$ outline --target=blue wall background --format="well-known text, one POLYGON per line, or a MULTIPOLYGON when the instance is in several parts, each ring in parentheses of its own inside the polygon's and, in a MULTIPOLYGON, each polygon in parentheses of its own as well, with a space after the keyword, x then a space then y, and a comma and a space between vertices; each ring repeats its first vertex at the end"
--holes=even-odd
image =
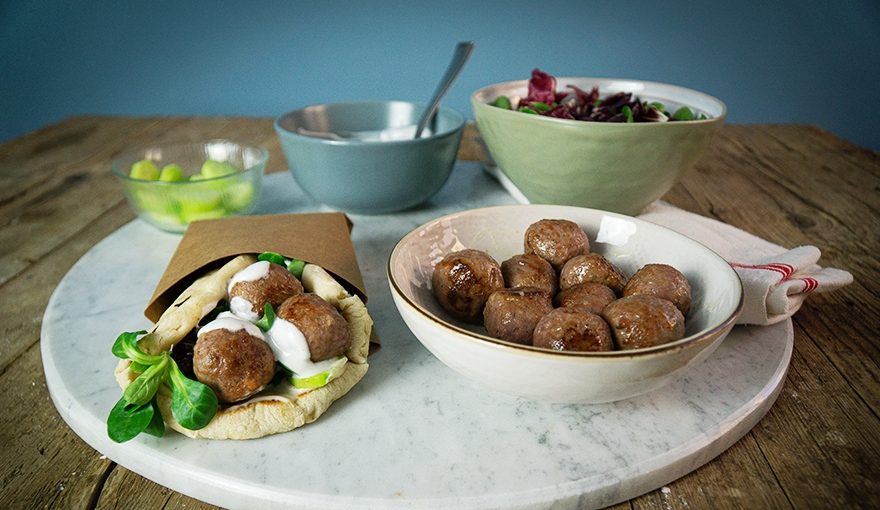
POLYGON ((443 104, 470 116, 469 93, 491 83, 528 78, 533 66, 558 76, 620 77, 666 82, 704 91, 728 103, 730 123, 813 123, 857 144, 880 152, 880 100, 880 2, 874 0, 689 1, 645 2, 623 0, 582 2, 557 0, 489 2, 283 1, 47 1, 1 0, 0 17, 0 142, 75 114, 152 115, 156 114, 274 116, 306 105, 337 100, 370 99, 428 100, 459 40, 475 40, 475 53, 443 104))

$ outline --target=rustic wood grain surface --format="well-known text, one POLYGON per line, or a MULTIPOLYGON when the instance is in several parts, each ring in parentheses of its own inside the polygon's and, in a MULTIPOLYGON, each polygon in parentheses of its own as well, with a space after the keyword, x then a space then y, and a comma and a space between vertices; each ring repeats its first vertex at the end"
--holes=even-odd
MULTIPOLYGON (((880 508, 880 154, 860 148, 810 125, 727 125, 701 160, 663 199, 683 209, 723 221, 783 246, 816 245, 823 253, 820 264, 850 270, 855 283, 834 292, 810 296, 794 318, 794 352, 788 375, 776 404, 751 432, 711 462, 669 485, 614 507, 618 509, 863 508, 880 508)), ((79 439, 58 415, 46 389, 40 354, 40 321, 53 290, 72 265, 99 241, 134 218, 109 170, 109 161, 125 149, 154 141, 231 137, 261 144, 271 152, 268 173, 285 169, 284 159, 270 118, 212 117, 125 117, 81 116, 71 118, 0 145, 0 429, 0 508, 176 508, 201 509, 216 508, 167 489, 114 464, 79 439)), ((477 161, 484 156, 468 132, 458 157, 477 161)))

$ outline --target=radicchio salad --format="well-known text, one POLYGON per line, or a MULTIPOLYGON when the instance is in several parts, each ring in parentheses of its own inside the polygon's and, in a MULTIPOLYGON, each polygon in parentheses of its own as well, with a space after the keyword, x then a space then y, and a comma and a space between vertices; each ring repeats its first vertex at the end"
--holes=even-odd
POLYGON ((518 100, 501 95, 496 98, 491 105, 526 113, 557 118, 593 122, 663 122, 672 121, 703 120, 707 118, 704 114, 696 115, 690 108, 683 106, 670 114, 661 102, 645 102, 628 92, 619 92, 600 99, 598 86, 594 87, 588 92, 570 84, 566 84, 567 91, 557 91, 556 78, 535 68, 530 79, 527 96, 518 100))

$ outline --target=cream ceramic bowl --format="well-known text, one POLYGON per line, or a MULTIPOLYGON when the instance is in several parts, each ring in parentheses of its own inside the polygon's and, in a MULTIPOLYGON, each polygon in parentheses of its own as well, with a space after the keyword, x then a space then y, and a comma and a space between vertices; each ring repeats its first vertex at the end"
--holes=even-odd
POLYGON ((706 120, 653 123, 622 123, 590 122, 551 118, 495 107, 490 104, 500 95, 522 97, 527 94, 528 80, 497 84, 479 90, 471 96, 471 105, 479 132, 493 160, 530 203, 580 206, 636 215, 646 206, 666 193, 696 161, 714 139, 724 122, 728 110, 722 101, 700 92, 672 85, 642 81, 590 78, 557 78, 557 90, 563 90, 569 83, 587 91, 598 85, 601 98, 617 92, 631 92, 643 101, 660 101, 670 113, 683 105, 706 115, 706 120))
POLYGON ((475 209, 441 217, 417 228, 402 238, 390 254, 387 270, 393 299, 400 314, 417 339, 442 362, 463 375, 487 387, 516 396, 545 401, 571 403, 598 403, 622 400, 655 390, 673 382, 713 353, 733 327, 742 307, 742 284, 737 274, 725 260, 701 244, 666 228, 624 215, 570 206, 520 205, 475 209), (594 353, 559 352, 517 345, 488 337, 483 327, 466 324, 450 317, 437 303, 432 293, 431 280, 434 265, 446 254, 466 247, 484 250, 500 262, 523 251, 523 235, 528 225, 545 218, 575 220, 591 239, 591 251, 601 253, 630 276, 645 263, 664 263, 677 267, 687 278, 693 290, 693 308, 686 320, 686 337, 680 341, 648 349, 594 353))

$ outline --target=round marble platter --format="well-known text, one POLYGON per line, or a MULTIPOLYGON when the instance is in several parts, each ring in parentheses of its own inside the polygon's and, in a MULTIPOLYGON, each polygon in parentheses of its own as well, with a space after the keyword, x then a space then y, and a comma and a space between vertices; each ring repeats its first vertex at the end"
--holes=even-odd
MULTIPOLYGON (((369 358, 370 368, 364 379, 315 422, 288 433, 247 441, 192 440, 170 430, 162 439, 144 435, 120 445, 107 438, 105 418, 122 393, 112 376, 116 361, 109 349, 118 334, 150 327, 142 312, 180 238, 135 220, 104 239, 75 264, 56 289, 44 314, 41 347, 49 392, 63 420, 89 445, 124 467, 173 490, 225 508, 351 508, 534 509, 595 508, 615 504, 663 486, 708 462, 744 436, 768 411, 781 391, 794 345, 791 320, 768 327, 737 327, 710 358, 670 386, 627 401, 597 405, 563 405, 525 400, 479 386, 443 365, 416 341, 394 308, 385 272, 388 255, 402 235, 435 217, 458 210, 516 202, 475 163, 458 162, 450 182, 426 206, 386 217, 352 215, 352 237, 369 296, 368 306, 383 347, 369 358)), ((306 197, 287 173, 267 175, 259 213, 327 211, 306 197)))

